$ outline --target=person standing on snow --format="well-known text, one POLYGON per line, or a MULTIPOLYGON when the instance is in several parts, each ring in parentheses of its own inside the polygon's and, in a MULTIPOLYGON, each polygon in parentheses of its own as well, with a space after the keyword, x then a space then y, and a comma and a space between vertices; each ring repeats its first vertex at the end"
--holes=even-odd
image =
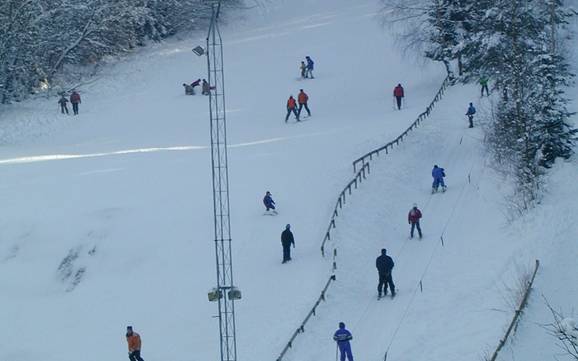
POLYGON ((309 97, 308 96, 303 90, 304 89, 300 89, 300 91, 298 95, 298 102, 299 106, 298 110, 298 114, 299 118, 301 116, 301 112, 303 108, 304 107, 308 114, 308 116, 311 116, 311 113, 308 107, 308 101, 309 97))
POLYGON ((432 193, 438 192, 438 188, 441 184, 442 188, 442 191, 445 192, 446 188, 447 188, 444 181, 445 173, 445 169, 441 168, 436 165, 433 166, 432 173, 433 180, 432 189, 432 193))
POLYGON ((483 98, 485 89, 487 96, 489 96, 488 79, 485 75, 482 75, 479 80, 479 83, 481 87, 481 95, 483 98))
POLYGON ((283 249, 283 259, 282 263, 285 263, 291 260, 290 249, 292 244, 294 249, 295 247, 294 237, 290 229, 290 224, 286 224, 286 229, 282 232, 281 237, 281 241, 283 249))
POLYGON ((301 77, 302 78, 307 78, 306 74, 307 68, 307 67, 304 61, 301 61, 300 68, 299 66, 301 77))
POLYGON ((314 78, 312 72, 314 68, 314 61, 309 57, 311 56, 306 56, 306 64, 307 62, 306 69, 305 78, 309 78, 313 79, 314 78))
POLYGON ((126 338, 128 343, 129 357, 130 361, 145 361, 141 358, 140 353, 142 344, 141 339, 139 334, 133 331, 132 326, 127 326, 126 338))
POLYGON ((399 84, 394 88, 393 95, 395 97, 398 110, 401 110, 402 102, 403 97, 404 99, 404 88, 400 85, 402 84, 399 84))
POLYGON ((70 101, 72 105, 74 115, 78 115, 79 111, 79 105, 81 102, 81 98, 79 94, 76 90, 73 90, 73 91, 70 96, 70 101))
POLYGON ((59 106, 60 104, 61 113, 64 114, 69 114, 68 108, 67 106, 68 100, 65 96, 64 93, 62 93, 60 98, 58 101, 59 106))
POLYGON ((473 122, 473 116, 476 112, 476 110, 472 103, 470 101, 466 114, 468 116, 469 124, 469 128, 473 128, 474 127, 473 122))
POLYGON ((422 218, 422 214, 420 210, 418 209, 417 204, 413 203, 413 208, 409 211, 408 216, 408 224, 411 224, 410 238, 413 238, 415 228, 417 228, 420 240, 422 237, 422 232, 420 226, 420 219, 422 218))
POLYGON ((266 208, 266 212, 268 212, 271 208, 275 214, 277 213, 275 209, 275 203, 272 198, 271 194, 268 190, 266 193, 266 194, 263 199, 263 202, 266 208))
POLYGON ((295 100, 291 94, 287 102, 287 112, 285 120, 286 124, 287 122, 289 117, 292 111, 293 115, 294 114, 297 121, 300 121, 298 112, 297 111, 297 104, 295 100))
POLYGON ((353 358, 351 349, 350 340, 352 340, 352 336, 351 332, 346 329, 344 322, 339 322, 339 329, 334 333, 333 340, 336 341, 338 347, 340 351, 340 361, 345 361, 347 356, 348 361, 353 361, 353 358))
POLYGON ((382 248, 381 254, 376 260, 376 267, 378 271, 379 279, 378 288, 378 299, 382 298, 382 289, 383 291, 383 296, 387 295, 388 285, 391 291, 392 297, 395 297, 395 286, 392 279, 392 270, 394 267, 394 262, 391 257, 387 255, 387 250, 382 248))

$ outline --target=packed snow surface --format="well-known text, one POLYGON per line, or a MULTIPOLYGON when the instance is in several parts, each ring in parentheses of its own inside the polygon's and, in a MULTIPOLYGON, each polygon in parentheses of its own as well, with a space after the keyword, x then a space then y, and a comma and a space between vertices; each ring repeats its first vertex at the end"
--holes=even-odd
MULTIPOLYGON (((2 214, 0 218, 0 320, 0 360, 20 361, 109 360, 126 358, 125 326, 130 325, 142 335, 144 360, 218 360, 217 305, 207 302, 207 292, 215 283, 208 111, 208 99, 202 95, 184 96, 182 83, 206 77, 206 62, 189 51, 203 41, 205 34, 199 33, 187 38, 154 45, 101 71, 98 79, 79 88, 83 100, 78 117, 59 115, 55 99, 29 101, 3 111, 0 155, 2 214)), ((321 257, 319 247, 337 195, 351 176, 351 161, 367 151, 396 137, 426 108, 445 76, 441 66, 405 58, 378 19, 379 2, 366 0, 274 0, 223 27, 228 130, 235 281, 244 297, 236 303, 239 359, 274 360, 310 307, 330 274, 330 263, 321 257), (312 116, 299 123, 284 123, 286 99, 301 89, 309 93, 312 116), (280 232, 290 223, 296 239, 292 262, 281 265, 280 232), (307 54, 315 60, 314 80, 300 80, 298 66, 307 54), (393 110, 392 91, 397 82, 404 85, 407 97, 403 111, 393 110), (264 216, 261 199, 270 190, 278 206, 279 216, 264 216)), ((490 110, 489 99, 480 100, 477 87, 455 87, 449 90, 430 118, 391 154, 372 163, 372 174, 349 200, 329 247, 338 248, 337 282, 331 287, 327 298, 287 355, 287 359, 308 361, 334 359, 335 345, 330 336, 342 320, 353 333, 352 349, 357 359, 382 360, 385 352, 395 360, 477 360, 496 345, 510 317, 517 279, 544 251, 540 236, 556 237, 548 224, 556 218, 555 203, 570 196, 560 189, 544 200, 549 209, 515 220, 502 196, 510 191, 508 179, 495 172, 483 150, 483 123, 467 130, 466 104, 473 100, 481 116, 490 110), (395 261, 394 278, 400 292, 395 299, 376 300, 377 274, 374 261, 384 247, 395 261), (408 239, 407 212, 414 202, 423 210, 423 240, 408 239), (446 168, 448 192, 430 195, 432 164, 446 168), (526 247, 525 233, 536 231, 531 247, 526 247)), ((564 186, 576 175, 576 164, 560 164, 552 177, 564 186)), ((565 217, 556 222, 576 236, 571 205, 565 207, 565 217)))
MULTIPOLYGON (((86 360, 123 359, 126 355, 125 326, 130 325, 142 335, 144 360, 197 360, 218 358, 218 324, 215 318, 217 306, 207 301, 207 291, 216 284, 213 241, 208 109, 208 99, 201 95, 185 96, 182 83, 206 77, 206 60, 195 56, 190 49, 204 41, 204 32, 191 37, 149 47, 130 58, 104 69, 99 79, 79 88, 82 98, 79 117, 59 115, 56 98, 18 104, 2 113, 4 145, 0 150, 2 213, 0 247, 0 287, 2 294, 1 360, 19 361, 35 360, 60 361, 81 357, 86 360)), ((328 1, 275 2, 223 27, 227 108, 235 279, 244 297, 237 305, 239 358, 270 359, 276 356, 328 277, 329 265, 320 257, 319 248, 323 229, 330 213, 330 204, 350 172, 350 159, 401 132, 427 104, 433 91, 443 80, 442 68, 432 64, 420 64, 401 58, 376 15, 380 7, 374 1, 328 1), (303 88, 309 94, 312 116, 299 123, 284 123, 286 99, 303 88), (292 263, 281 265, 280 233, 289 222, 297 239, 292 263), (401 81, 411 97, 405 112, 393 111, 391 91, 401 81), (263 217, 262 197, 267 190, 271 191, 281 213, 275 217, 263 217), (300 80, 298 66, 307 54, 316 64, 313 80, 300 80)))

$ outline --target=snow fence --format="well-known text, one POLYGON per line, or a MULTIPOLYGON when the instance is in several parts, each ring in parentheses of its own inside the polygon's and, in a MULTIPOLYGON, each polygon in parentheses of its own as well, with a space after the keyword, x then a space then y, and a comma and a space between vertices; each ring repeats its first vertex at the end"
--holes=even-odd
MULTIPOLYGON (((331 230, 336 228, 336 223, 335 221, 346 202, 347 196, 352 194, 353 189, 356 189, 370 173, 370 162, 374 156, 379 156, 381 152, 388 154, 390 149, 400 144, 408 134, 420 125, 422 121, 429 117, 434 108, 436 103, 440 100, 451 82, 449 75, 444 80, 434 98, 423 113, 419 114, 416 120, 400 135, 394 140, 382 146, 367 153, 353 162, 354 176, 347 184, 339 194, 328 227, 321 244, 321 253, 324 258, 326 254, 325 249, 327 241, 331 240, 331 230)), ((336 280, 335 271, 337 268, 337 248, 334 246, 332 254, 332 273, 329 278, 312 308, 296 330, 295 330, 278 357, 275 361, 282 361, 289 349, 293 347, 293 343, 298 335, 305 332, 305 326, 312 316, 316 315, 316 311, 321 301, 325 301, 325 295, 330 285, 336 280)), ((387 352, 385 358, 387 357, 387 352)))
POLYGON ((509 337, 516 329, 521 315, 523 311, 527 304, 528 298, 533 285, 533 283, 540 265, 539 260, 535 260, 535 267, 531 277, 529 281, 527 281, 526 287, 522 298, 516 310, 515 310, 513 318, 508 327, 504 335, 500 340, 497 347, 493 353, 489 361, 496 361, 499 353, 503 347, 506 343, 509 337))
MULTIPOLYGON (((441 99, 447 88, 452 82, 448 75, 444 80, 434 98, 423 113, 419 114, 416 120, 401 134, 395 139, 384 145, 365 154, 353 162, 354 177, 344 188, 339 195, 326 232, 321 245, 321 250, 322 256, 325 256, 325 246, 327 241, 331 240, 331 230, 336 228, 335 218, 339 216, 338 209, 341 210, 346 201, 346 195, 351 195, 353 186, 356 190, 359 184, 370 172, 370 162, 374 156, 378 156, 382 153, 388 154, 390 150, 399 145, 409 133, 415 129, 430 115, 434 108, 436 103, 441 99)), ((333 261, 333 268, 336 269, 336 251, 334 248, 333 261)))

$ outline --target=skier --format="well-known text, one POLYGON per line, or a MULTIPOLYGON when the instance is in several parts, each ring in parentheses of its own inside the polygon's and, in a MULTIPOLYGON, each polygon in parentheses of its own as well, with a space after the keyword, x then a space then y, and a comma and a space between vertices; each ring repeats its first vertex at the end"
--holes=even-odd
POLYGON ((184 83, 183 82, 183 86, 185 90, 185 94, 188 95, 194 95, 194 89, 191 85, 184 83))
POLYGON ((396 101, 398 110, 401 110, 402 102, 402 98, 404 98, 404 90, 400 83, 394 89, 393 94, 396 101))
POLYGON ((474 127, 473 122, 473 116, 476 112, 476 110, 472 103, 469 103, 469 106, 467 110, 466 115, 468 116, 469 124, 469 128, 473 128, 474 127))
POLYGON ((65 96, 64 93, 62 93, 60 98, 58 101, 59 106, 60 104, 61 113, 64 114, 69 114, 68 108, 67 106, 68 100, 65 96))
POLYGON ((335 333, 333 337, 334 341, 336 341, 338 347, 340 352, 340 361, 345 361, 347 356, 348 361, 353 361, 353 358, 351 349, 350 340, 352 340, 352 334, 345 328, 345 324, 343 322, 339 322, 339 329, 335 333))
POLYGON ((130 361, 145 361, 140 357, 141 345, 141 339, 139 334, 133 331, 132 326, 127 326, 126 338, 128 343, 129 357, 130 361))
POLYGON ((298 112, 297 111, 297 105, 295 100, 291 94, 287 102, 287 112, 285 120, 286 124, 291 113, 292 111, 297 121, 300 121, 298 112))
POLYGON ((281 241, 283 248, 283 259, 282 263, 285 263, 291 260, 290 249, 290 248, 292 244, 294 249, 295 247, 294 237, 290 229, 290 224, 286 224, 286 229, 282 232, 281 237, 281 241))
POLYGON ((301 64, 299 68, 300 70, 301 78, 307 78, 306 73, 307 67, 304 61, 301 61, 301 64))
POLYGON ((479 80, 479 83, 481 87, 481 95, 483 98, 484 92, 485 89, 487 96, 489 96, 488 79, 485 75, 482 75, 479 80))
POLYGON ((79 105, 81 102, 81 98, 79 94, 76 90, 73 90, 73 91, 70 96, 70 101, 72 105, 74 115, 78 115, 79 111, 79 105))
POLYGON ((383 291, 383 296, 387 295, 388 285, 391 291, 392 297, 395 297, 395 286, 392 279, 392 270, 394 266, 394 262, 391 257, 387 255, 387 250, 382 248, 381 254, 376 260, 376 267, 378 271, 379 279, 378 288, 378 299, 382 298, 382 289, 383 291))
POLYGON ((438 188, 441 184, 442 188, 442 192, 445 192, 447 187, 444 182, 445 173, 444 169, 439 167, 435 164, 432 170, 433 183, 432 186, 432 194, 438 191, 438 188))
POLYGON ((303 90, 304 89, 300 89, 300 91, 298 95, 298 102, 299 106, 298 111, 298 116, 300 117, 303 106, 309 115, 307 116, 311 116, 311 113, 308 107, 308 101, 309 97, 308 96, 303 90))
POLYGON ((313 79, 314 78, 312 72, 314 68, 314 61, 309 57, 311 56, 306 56, 306 63, 307 63, 306 67, 305 78, 309 78, 313 79))
POLYGON ((273 200, 269 191, 267 191, 266 194, 263 199, 263 202, 266 208, 266 212, 268 212, 270 209, 273 210, 273 213, 277 214, 275 206, 275 202, 273 200))
MULTIPOLYGON (((408 224, 411 224, 410 238, 413 238, 414 233, 414 229, 417 228, 420 240, 422 237, 422 232, 420 226, 420 219, 422 218, 422 214, 420 210, 418 209, 417 204, 413 203, 413 208, 409 211, 408 216, 408 224)), ((443 181, 443 176, 442 178, 442 183, 443 181)))

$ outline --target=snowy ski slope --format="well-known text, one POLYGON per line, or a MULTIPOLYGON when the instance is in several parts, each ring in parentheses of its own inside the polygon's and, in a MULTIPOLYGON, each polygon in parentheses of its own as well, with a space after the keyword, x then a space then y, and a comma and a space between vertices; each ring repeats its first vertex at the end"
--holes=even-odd
MULTIPOLYGON (((129 323, 142 335, 144 359, 192 360, 217 358, 216 305, 207 302, 206 291, 215 284, 208 142, 207 100, 204 96, 185 97, 181 83, 206 76, 205 59, 195 57, 189 49, 201 42, 205 34, 196 34, 194 38, 153 46, 124 61, 106 68, 97 81, 80 88, 83 99, 78 118, 58 115, 56 98, 16 105, 2 114, 3 122, 10 124, 1 138, 10 144, 0 148, 2 170, 0 260, 0 287, 3 296, 0 318, 7 327, 0 328, 0 359, 19 361, 38 360, 59 361, 82 357, 87 360, 126 358, 125 327, 129 323), (77 273, 81 281, 74 287, 77 273)), ((271 2, 265 14, 249 16, 224 28, 232 194, 235 278, 245 297, 238 305, 239 356, 262 360, 274 358, 326 279, 330 266, 319 258, 319 243, 333 198, 350 172, 349 161, 360 153, 402 131, 424 106, 443 78, 442 67, 416 64, 401 57, 375 16, 379 6, 372 1, 333 1, 271 2), (302 88, 309 94, 313 116, 300 124, 283 123, 286 98, 302 88), (293 226, 297 247, 291 264, 281 265, 280 233, 288 222, 293 226), (393 112, 391 94, 396 83, 403 82, 410 100, 404 112, 393 112), (315 81, 298 81, 298 64, 308 54, 316 61, 315 81), (280 216, 264 218, 261 200, 266 190, 270 190, 279 206, 280 216)))
MULTIPOLYGON (((0 114, 2 124, 0 156, 1 184, 0 257, 0 360, 19 361, 110 360, 126 358, 125 326, 130 324, 142 335, 144 360, 205 360, 218 358, 216 306, 207 301, 205 292, 215 284, 213 246, 207 97, 183 95, 182 83, 206 76, 205 59, 195 57, 189 49, 203 42, 202 34, 149 47, 132 57, 106 67, 96 81, 80 88, 83 99, 79 118, 59 116, 55 98, 16 105, 0 114)), ((370 0, 270 0, 255 12, 224 27, 230 155, 231 198, 235 277, 244 297, 237 305, 239 359, 273 360, 308 310, 330 273, 330 264, 320 256, 319 247, 336 196, 351 174, 351 161, 372 148, 395 138, 423 111, 444 78, 442 66, 404 58, 376 16, 380 4, 370 0), (286 97, 302 88, 309 94, 313 116, 300 123, 284 123, 286 97), (280 232, 290 222, 297 240, 292 263, 281 265, 280 232), (409 99, 402 112, 392 110, 391 89, 401 81, 409 99), (315 80, 299 80, 298 64, 308 54, 316 61, 315 80), (281 214, 264 218, 261 198, 270 189, 281 214)), ((568 247, 577 233, 571 184, 576 175, 576 163, 559 165, 552 178, 557 191, 544 201, 546 208, 511 222, 503 195, 509 191, 509 181, 496 173, 482 147, 483 131, 466 129, 465 106, 473 100, 481 114, 489 110, 489 101, 479 99, 477 87, 450 88, 429 119, 390 155, 373 163, 371 176, 348 201, 331 244, 339 249, 337 278, 319 312, 285 358, 291 361, 332 360, 336 349, 330 336, 342 320, 354 334, 353 351, 358 360, 381 360, 388 349, 388 360, 478 360, 496 344, 510 315, 508 300, 519 273, 536 258, 561 259, 549 246, 568 247), (400 291, 396 299, 376 300, 375 258, 384 246, 395 260, 394 279, 400 291), (408 240, 407 212, 414 201, 422 208, 424 240, 408 240), (446 194, 429 194, 432 164, 444 166, 449 187, 446 194), (565 201, 560 210, 570 215, 558 219, 556 209, 565 201)), ((542 263, 554 280, 556 273, 548 261, 542 263)), ((564 257, 563 267, 572 267, 572 260, 564 257)))

